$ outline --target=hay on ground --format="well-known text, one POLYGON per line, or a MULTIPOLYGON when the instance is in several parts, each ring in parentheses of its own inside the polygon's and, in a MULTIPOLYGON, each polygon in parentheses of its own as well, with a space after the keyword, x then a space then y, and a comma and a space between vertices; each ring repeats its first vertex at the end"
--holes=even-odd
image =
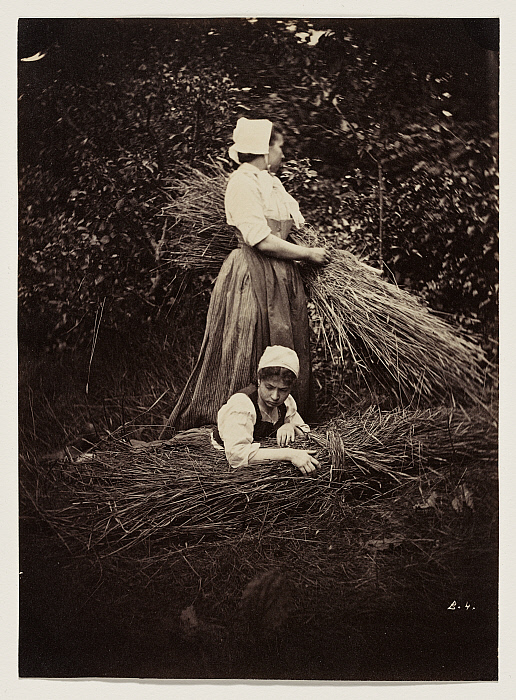
POLYGON ((38 479, 47 483, 46 491, 33 499, 43 517, 69 546, 113 556, 143 542, 238 542, 249 532, 257 534, 273 525, 280 534, 283 521, 324 526, 341 517, 343 505, 382 498, 382 494, 406 485, 422 483, 422 475, 430 476, 434 482, 460 481, 470 468, 492 470, 496 459, 496 428, 480 416, 429 410, 381 412, 370 409, 363 414, 335 419, 313 431, 304 447, 317 449, 320 468, 311 478, 302 477, 291 465, 280 463, 246 469, 230 470, 223 453, 211 447, 208 428, 188 431, 169 441, 145 444, 110 443, 76 461, 57 463, 38 479))

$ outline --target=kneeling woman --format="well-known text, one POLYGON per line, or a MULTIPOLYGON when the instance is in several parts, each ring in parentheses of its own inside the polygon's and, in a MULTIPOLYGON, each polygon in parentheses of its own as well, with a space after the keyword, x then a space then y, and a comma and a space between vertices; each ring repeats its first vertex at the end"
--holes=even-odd
POLYGON ((299 358, 294 350, 281 346, 271 346, 266 348, 259 362, 257 385, 251 385, 231 396, 227 403, 218 411, 217 428, 213 434, 214 445, 224 448, 229 464, 234 468, 274 461, 289 461, 304 474, 312 473, 319 463, 313 456, 314 451, 291 448, 297 437, 301 437, 311 430, 298 413, 296 403, 290 394, 299 372, 299 358), (262 448, 257 441, 269 438, 276 436, 278 448, 262 448))

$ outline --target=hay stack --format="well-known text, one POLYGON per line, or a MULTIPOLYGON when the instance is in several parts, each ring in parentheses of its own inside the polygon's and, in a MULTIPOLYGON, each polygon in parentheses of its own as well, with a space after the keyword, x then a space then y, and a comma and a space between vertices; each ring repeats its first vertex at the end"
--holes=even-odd
MULTIPOLYGON (((333 361, 343 361, 349 352, 357 369, 367 379, 371 376, 383 387, 395 393, 399 400, 425 399, 430 402, 445 400, 482 403, 488 364, 482 349, 471 340, 431 311, 415 296, 382 279, 381 275, 346 251, 333 249, 331 263, 322 269, 304 265, 301 271, 313 306, 321 337, 333 361)), ((161 213, 174 219, 179 234, 168 252, 168 261, 179 267, 216 274, 226 256, 238 243, 233 228, 226 226, 223 201, 227 175, 221 167, 213 164, 206 166, 207 174, 193 168, 187 168, 182 178, 169 181, 170 203, 161 213)), ((292 238, 298 243, 311 246, 322 245, 313 229, 306 226, 292 238)))
POLYGON ((313 477, 303 477, 290 465, 280 463, 246 469, 230 470, 223 453, 211 447, 208 428, 188 431, 171 440, 133 447, 122 442, 109 444, 84 460, 54 464, 53 470, 38 475, 38 483, 47 482, 46 496, 40 488, 37 507, 44 518, 69 545, 111 556, 145 541, 176 546, 178 542, 238 541, 248 532, 259 533, 271 525, 280 532, 283 522, 329 523, 345 502, 378 498, 381 494, 405 484, 421 484, 422 474, 432 474, 445 480, 457 469, 462 476, 469 468, 490 470, 496 459, 496 428, 481 417, 430 410, 381 412, 370 409, 362 414, 336 419, 314 430, 305 446, 317 449, 321 467, 313 477))

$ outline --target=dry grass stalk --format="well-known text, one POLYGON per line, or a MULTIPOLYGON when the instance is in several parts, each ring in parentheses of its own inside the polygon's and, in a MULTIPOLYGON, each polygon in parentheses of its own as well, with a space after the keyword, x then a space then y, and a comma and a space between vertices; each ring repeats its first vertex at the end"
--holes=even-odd
MULTIPOLYGON (((348 252, 334 249, 330 264, 321 269, 303 265, 302 274, 319 323, 318 330, 332 359, 338 362, 351 354, 357 370, 405 400, 422 399, 432 402, 445 399, 482 403, 487 373, 485 355, 479 346, 431 311, 415 296, 386 281, 376 272, 348 252)), ((225 257, 237 244, 233 230, 226 225, 223 199, 227 175, 217 164, 207 165, 207 174, 189 167, 182 178, 170 182, 171 202, 162 213, 175 219, 179 234, 168 254, 169 261, 176 266, 216 274, 225 257)), ((307 245, 320 244, 313 229, 306 226, 294 236, 296 242, 307 245)))
POLYGON ((343 504, 351 499, 378 498, 385 490, 420 481, 422 471, 435 473, 441 479, 449 478, 454 469, 465 470, 473 463, 477 469, 491 467, 496 458, 496 428, 481 418, 428 410, 381 413, 371 409, 364 414, 336 419, 314 431, 309 442, 318 449, 321 468, 313 478, 302 478, 291 468, 281 464, 230 471, 223 453, 210 447, 208 431, 200 428, 160 446, 136 450, 120 443, 95 453, 91 460, 56 464, 51 475, 40 474, 40 482, 47 482, 47 494, 37 494, 39 511, 66 541, 78 543, 82 550, 94 549, 105 555, 114 555, 150 539, 163 543, 192 538, 197 541, 240 541, 248 531, 260 535, 265 527, 275 526, 280 534, 283 522, 330 523, 343 504))

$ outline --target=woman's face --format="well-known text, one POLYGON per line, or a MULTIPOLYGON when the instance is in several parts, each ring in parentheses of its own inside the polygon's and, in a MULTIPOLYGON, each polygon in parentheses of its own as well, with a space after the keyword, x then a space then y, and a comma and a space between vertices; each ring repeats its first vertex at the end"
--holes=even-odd
POLYGON ((284 143, 284 139, 282 135, 278 134, 273 144, 269 148, 268 160, 269 166, 269 170, 275 174, 278 170, 280 165, 283 159, 283 152, 282 148, 284 143))
POLYGON ((286 384, 280 377, 271 377, 262 380, 258 380, 258 396, 266 407, 270 409, 277 407, 283 404, 290 393, 291 387, 286 384))

